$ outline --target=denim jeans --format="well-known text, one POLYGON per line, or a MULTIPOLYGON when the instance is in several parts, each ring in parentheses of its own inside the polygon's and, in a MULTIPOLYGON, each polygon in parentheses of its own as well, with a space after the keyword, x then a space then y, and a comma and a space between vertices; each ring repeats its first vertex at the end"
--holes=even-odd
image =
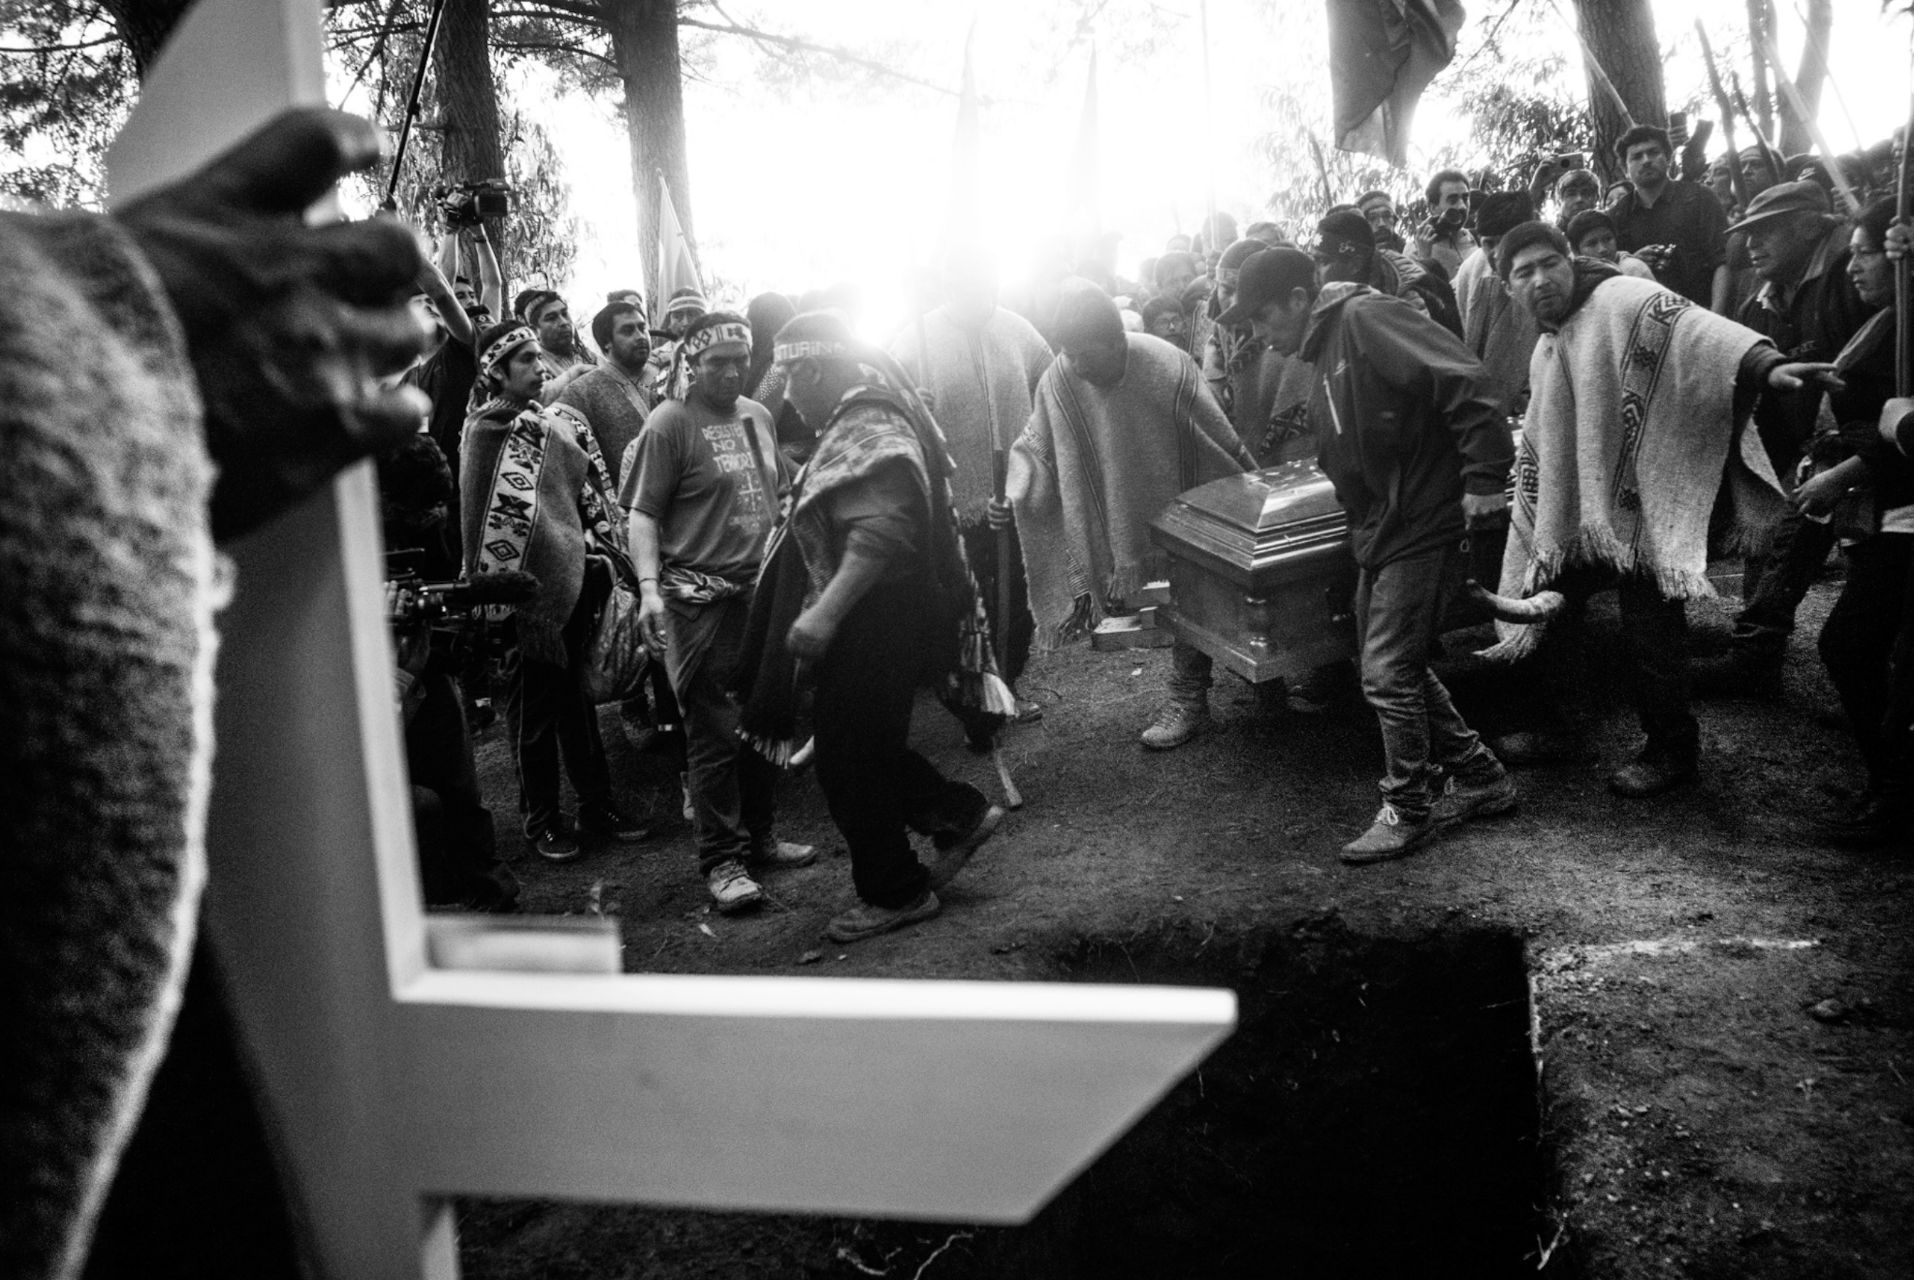
POLYGON ((739 705, 726 691, 738 662, 751 597, 747 594, 706 605, 669 604, 666 617, 669 639, 666 661, 677 704, 682 708, 686 745, 686 764, 700 874, 707 874, 725 860, 746 858, 753 848, 771 844, 776 768, 738 737, 739 705))
POLYGON ((1403 818, 1414 821, 1427 817, 1433 801, 1433 765, 1463 773, 1491 758, 1475 732, 1463 720, 1428 663, 1445 593, 1456 568, 1458 551, 1446 548, 1390 562, 1359 575, 1355 605, 1363 691, 1380 722, 1385 754, 1385 774, 1379 786, 1383 797, 1403 818))

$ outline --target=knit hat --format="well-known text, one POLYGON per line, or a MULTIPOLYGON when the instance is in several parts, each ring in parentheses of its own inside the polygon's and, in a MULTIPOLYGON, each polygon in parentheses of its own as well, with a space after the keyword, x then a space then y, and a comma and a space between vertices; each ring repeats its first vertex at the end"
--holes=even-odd
POLYGON ((1060 345, 1083 345, 1122 340, 1124 329, 1121 317, 1114 301, 1091 281, 1078 277, 1070 277, 1061 282, 1059 298, 1053 330, 1060 345))
POLYGON ((1261 240, 1246 237, 1231 244, 1221 255, 1216 271, 1217 283, 1221 286, 1234 288, 1238 283, 1241 266, 1254 254, 1272 246, 1261 240))
POLYGON ((1486 195, 1475 215, 1475 232, 1480 237, 1500 237, 1518 225, 1534 219, 1533 204, 1527 192, 1494 192, 1486 195))

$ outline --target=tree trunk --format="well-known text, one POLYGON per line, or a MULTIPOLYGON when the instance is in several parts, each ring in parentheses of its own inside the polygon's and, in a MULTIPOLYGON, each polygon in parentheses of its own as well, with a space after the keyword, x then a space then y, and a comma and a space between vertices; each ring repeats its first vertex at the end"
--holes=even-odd
MULTIPOLYGON (((1794 83, 1810 117, 1817 115, 1828 68, 1825 61, 1833 18, 1833 0, 1807 0, 1807 35, 1794 83)), ((1782 103, 1780 149, 1786 156, 1814 149, 1807 120, 1800 119, 1789 103, 1782 103)))
POLYGON ((195 0, 103 0, 103 6, 110 16, 116 31, 126 43, 133 58, 138 75, 143 79, 175 26, 195 0))
MULTIPOLYGON (((489 54, 489 14, 486 0, 447 0, 432 57, 443 118, 441 171, 447 183, 505 178, 497 94, 489 54)), ((509 281, 517 242, 508 220, 494 220, 486 229, 509 281)))
MULTIPOLYGON (((1665 126, 1667 121, 1662 64, 1650 0, 1574 0, 1587 61, 1591 56, 1605 73, 1634 122, 1665 126)), ((1596 136, 1596 164, 1599 171, 1610 176, 1620 169, 1612 148, 1629 123, 1601 83, 1599 73, 1590 67, 1586 73, 1596 136)))
POLYGON ((1772 0, 1746 0, 1753 67, 1754 100, 1751 104, 1763 135, 1771 140, 1775 140, 1775 129, 1773 100, 1767 63, 1760 51, 1758 33, 1765 32, 1772 41, 1775 30, 1775 11, 1772 0))
POLYGON ((661 172, 671 191, 674 208, 688 236, 694 228, 686 150, 676 0, 598 0, 624 87, 624 109, 632 171, 632 184, 637 203, 639 241, 652 316, 661 316, 662 299, 657 298, 659 177, 661 172))

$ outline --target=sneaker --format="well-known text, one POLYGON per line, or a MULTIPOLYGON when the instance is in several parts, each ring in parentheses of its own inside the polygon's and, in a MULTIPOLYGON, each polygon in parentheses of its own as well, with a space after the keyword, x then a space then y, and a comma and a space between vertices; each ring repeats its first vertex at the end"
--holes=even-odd
POLYGON ((1433 823, 1439 827, 1472 819, 1506 813, 1517 807, 1518 792, 1506 770, 1498 767, 1493 777, 1469 778, 1452 774, 1446 778, 1442 793, 1435 800, 1430 816, 1433 823))
POLYGON ((1044 710, 1042 705, 1032 700, 1018 697, 1015 704, 1016 709, 1014 719, 1016 723, 1031 723, 1039 721, 1043 718, 1044 710))
POLYGON ((763 891, 736 859, 729 859, 714 866, 706 875, 707 886, 716 909, 725 914, 741 911, 759 904, 763 899, 763 891))
POLYGON ((776 870, 800 868, 810 865, 816 861, 818 854, 817 846, 783 841, 775 841, 753 850, 748 857, 746 865, 753 870, 776 870))
POLYGON ((580 857, 581 849, 579 843, 573 835, 561 827, 552 827, 527 838, 528 846, 543 859, 556 863, 565 863, 580 857))
POLYGON ((1349 865, 1362 865, 1404 857, 1418 849, 1436 833, 1436 825, 1428 816, 1416 819, 1403 816, 1390 802, 1383 802, 1371 826, 1363 835, 1342 847, 1341 860, 1349 865))
POLYGON ((649 833, 648 825, 625 812, 616 805, 608 804, 581 806, 578 821, 579 830, 584 834, 623 844, 635 843, 644 839, 649 833))
POLYGON ((885 908, 859 900, 856 906, 832 919, 824 931, 824 936, 833 942, 844 943, 856 942, 904 927, 936 916, 941 911, 941 904, 933 891, 927 888, 910 903, 896 908, 885 908))
POLYGON ((1143 745, 1154 750, 1168 750, 1180 746, 1211 727, 1212 721, 1206 705, 1169 702, 1160 710, 1155 721, 1139 735, 1143 745))
POLYGON ((939 844, 939 854, 928 867, 929 883, 931 890, 941 890, 961 871, 979 847, 989 839, 1006 814, 1006 809, 991 803, 970 830, 951 839, 948 845, 939 844))

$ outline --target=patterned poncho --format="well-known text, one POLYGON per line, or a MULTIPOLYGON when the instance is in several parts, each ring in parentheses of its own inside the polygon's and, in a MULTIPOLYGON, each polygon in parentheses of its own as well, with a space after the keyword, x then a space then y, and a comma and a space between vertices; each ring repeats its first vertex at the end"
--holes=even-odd
POLYGON ((794 481, 784 516, 768 542, 749 621, 736 690, 743 704, 739 735, 774 764, 787 765, 795 745, 798 669, 785 644, 790 624, 824 589, 838 570, 838 545, 825 497, 873 475, 881 465, 902 463, 913 477, 926 509, 923 575, 931 617, 921 678, 960 719, 993 727, 1015 711, 1015 700, 997 671, 982 600, 967 562, 950 495, 952 464, 942 434, 902 368, 887 354, 867 352, 869 382, 845 393, 819 437, 816 451, 794 481))

